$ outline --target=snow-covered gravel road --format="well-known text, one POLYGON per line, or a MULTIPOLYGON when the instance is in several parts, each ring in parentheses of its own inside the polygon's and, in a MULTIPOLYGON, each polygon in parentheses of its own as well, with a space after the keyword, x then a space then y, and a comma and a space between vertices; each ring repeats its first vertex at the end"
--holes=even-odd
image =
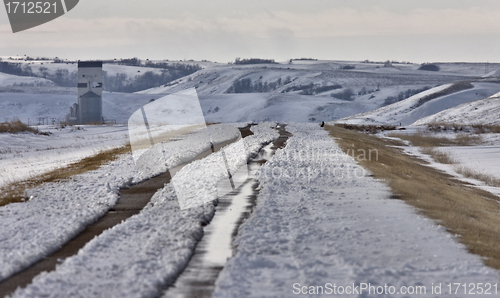
MULTIPOLYGON (((479 257, 471 254, 442 227, 420 215, 402 201, 391 199, 392 194, 383 183, 372 178, 350 157, 343 153, 326 131, 313 124, 289 124, 286 129, 294 135, 261 170, 260 180, 261 190, 254 212, 241 227, 235 240, 236 253, 219 275, 214 297, 296 297, 303 293, 319 292, 322 285, 325 296, 336 284, 338 290, 348 291, 350 286, 370 285, 375 287, 387 285, 394 287, 395 295, 373 295, 366 290, 356 295, 339 295, 346 297, 443 297, 431 292, 439 284, 444 294, 448 289, 448 283, 498 283, 498 272, 483 265, 479 257), (420 291, 425 287, 427 295, 409 295, 397 294, 402 289, 420 291)), ((200 223, 210 218, 215 210, 211 204, 180 211, 172 184, 168 184, 154 195, 151 203, 137 215, 96 237, 74 256, 67 259, 52 272, 39 275, 31 285, 14 293, 14 297, 153 297, 159 295, 187 263, 196 243, 203 233, 200 223)), ((134 172, 132 158, 128 156, 98 171, 66 184, 37 190, 33 200, 25 204, 14 204, 0 208, 2 230, 0 234, 1 273, 5 276, 60 245, 85 222, 104 212, 116 201, 116 185, 127 182, 134 172), (86 197, 78 197, 76 193, 85 193, 86 197)), ((217 155, 212 155, 180 171, 178 178, 185 177, 209 186, 218 182, 209 172, 217 155), (183 175, 182 171, 190 171, 190 175, 183 175)), ((251 128, 256 134, 245 139, 246 152, 251 155, 263 144, 277 137, 270 122, 251 128)), ((448 297, 466 296, 459 292, 448 297)))
MULTIPOLYGON (((343 153, 326 131, 313 124, 291 124, 286 127, 293 135, 284 150, 278 150, 273 159, 262 168, 260 180, 262 189, 254 212, 241 227, 235 242, 237 252, 220 274, 214 296, 219 297, 291 297, 300 296, 304 293, 321 293, 317 286, 323 286, 323 296, 328 296, 334 285, 345 291, 343 297, 442 297, 432 293, 432 287, 441 284, 442 292, 448 291, 448 283, 498 283, 500 277, 496 271, 483 265, 479 257, 468 253, 444 228, 418 214, 413 208, 398 200, 392 199, 388 187, 371 177, 356 165, 355 161, 343 153), (394 286, 386 291, 396 290, 393 295, 388 294, 374 295, 367 290, 360 292, 360 284, 375 286, 394 286), (399 291, 418 291, 417 286, 425 287, 427 295, 404 295, 399 291), (353 285, 358 286, 356 295, 347 295, 353 285)), ((463 289, 456 294, 444 296, 455 297, 464 297, 463 289)))

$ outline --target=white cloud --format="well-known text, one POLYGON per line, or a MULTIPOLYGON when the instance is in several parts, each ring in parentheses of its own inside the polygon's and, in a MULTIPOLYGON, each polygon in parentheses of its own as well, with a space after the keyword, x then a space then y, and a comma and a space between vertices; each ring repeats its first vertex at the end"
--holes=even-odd
POLYGON ((472 8, 466 10, 448 9, 437 10, 427 9, 418 9, 406 14, 391 12, 379 8, 371 10, 357 10, 350 8, 332 9, 317 13, 303 14, 284 11, 274 12, 272 17, 267 13, 234 17, 223 17, 219 19, 219 23, 234 31, 261 37, 267 37, 268 29, 285 28, 294 32, 294 36, 298 38, 325 37, 358 36, 402 35, 445 34, 500 33, 500 27, 497 21, 500 17, 500 11, 472 8))
MULTIPOLYGON (((134 56, 176 59, 183 58, 215 59, 229 61, 238 56, 258 55, 280 59, 286 57, 315 55, 334 58, 342 56, 341 52, 335 52, 336 57, 331 57, 331 47, 340 39, 351 39, 349 45, 366 45, 358 40, 375 37, 390 43, 402 51, 408 50, 398 40, 402 37, 420 36, 421 48, 430 47, 422 36, 432 40, 444 36, 457 39, 473 36, 493 36, 500 33, 500 11, 498 7, 490 8, 473 6, 448 8, 444 7, 434 8, 430 5, 408 9, 389 7, 386 1, 369 2, 359 1, 359 6, 340 6, 336 8, 324 4, 325 9, 320 9, 321 1, 312 1, 310 5, 316 5, 315 9, 302 9, 297 3, 281 8, 275 5, 268 9, 237 9, 238 5, 218 11, 213 7, 210 14, 200 9, 169 11, 166 17, 159 17, 160 11, 152 18, 132 16, 132 8, 138 5, 138 1, 131 2, 107 19, 102 13, 87 19, 81 12, 62 17, 54 21, 21 33, 11 34, 8 25, 0 24, 1 43, 0 48, 4 54, 17 54, 20 49, 36 54, 39 49, 57 52, 59 56, 74 58, 86 55, 92 55, 105 58, 134 56), (364 6, 360 3, 372 3, 364 6), (373 3, 385 3, 378 6, 373 3)), ((361 59, 370 58, 374 48, 364 50, 344 48, 344 57, 356 52, 361 59)), ((392 45, 384 45, 379 51, 390 49, 392 45)), ((472 56, 474 51, 469 48, 468 53, 472 56)), ((218 6, 226 2, 218 0, 218 6)), ((103 12, 110 8, 104 5, 103 12)))

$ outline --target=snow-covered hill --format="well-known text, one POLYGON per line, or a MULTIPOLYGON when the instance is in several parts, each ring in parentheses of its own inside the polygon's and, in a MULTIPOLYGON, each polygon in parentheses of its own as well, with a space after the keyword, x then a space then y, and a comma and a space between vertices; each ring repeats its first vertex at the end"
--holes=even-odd
POLYGON ((380 124, 409 125, 422 118, 433 115, 447 109, 452 108, 465 103, 488 97, 500 91, 500 84, 487 82, 474 82, 468 89, 465 81, 457 84, 447 84, 436 87, 413 96, 405 100, 375 110, 341 119, 336 122, 356 124, 380 124))
POLYGON ((18 76, 2 73, 0 71, 0 87, 21 86, 52 86, 55 84, 51 81, 46 79, 41 78, 29 77, 24 77, 18 76))
POLYGON ((496 125, 500 125, 500 92, 487 98, 462 104, 456 107, 445 110, 431 116, 425 117, 415 122, 414 125, 425 125, 431 123, 452 123, 470 125, 475 124, 496 125))
POLYGON ((257 122, 264 121, 293 122, 318 122, 341 118, 370 108, 360 103, 345 101, 328 97, 320 97, 286 94, 260 93, 253 93, 251 94, 233 94, 211 95, 201 97, 200 100, 205 118, 208 122, 242 122, 253 121, 257 122))
MULTIPOLYGON (((220 64, 208 62, 184 61, 183 64, 195 64, 204 67, 199 71, 160 87, 146 90, 132 94, 110 92, 103 95, 103 110, 105 119, 114 119, 119 123, 126 123, 131 114, 143 105, 166 94, 174 93, 196 87, 207 122, 265 121, 263 120, 311 122, 331 121, 380 108, 401 94, 454 82, 484 75, 484 64, 440 63, 441 71, 428 71, 418 70, 420 64, 391 64, 348 61, 328 61, 294 60, 281 63, 248 65, 220 64), (336 99, 331 95, 352 90, 351 100, 336 99)), ((76 88, 54 86, 51 81, 36 78, 12 76, 0 74, 0 122, 17 118, 26 123, 33 123, 38 118, 63 120, 71 107, 77 100, 76 88), (31 86, 23 83, 38 81, 48 86, 31 86)), ((461 95, 430 102, 415 111, 407 111, 408 106, 416 97, 376 112, 377 116, 363 115, 347 120, 363 123, 412 123, 418 119, 465 102, 486 97, 500 91, 492 84, 478 83, 475 88, 461 95)), ((77 69, 74 63, 53 63, 49 61, 26 61, 3 59, 7 61, 29 64, 35 74, 44 71, 56 73, 59 68, 73 74, 77 69)), ((119 65, 105 64, 104 69, 110 75, 124 73, 130 79, 149 70, 159 74, 160 69, 119 65)), ((491 64, 491 70, 500 65, 491 64)))
POLYGON ((195 87, 202 101, 202 106, 207 119, 214 122, 265 120, 310 122, 319 121, 329 121, 379 108, 384 105, 388 98, 395 97, 407 91, 431 87, 460 80, 465 76, 477 73, 469 69, 457 69, 453 74, 450 70, 445 73, 424 71, 418 70, 418 64, 403 64, 392 67, 385 67, 381 64, 338 61, 293 61, 293 63, 248 65, 221 65, 209 67, 160 87, 141 91, 140 94, 168 94, 195 87), (353 90, 353 101, 337 100, 330 95, 346 90, 353 90), (242 81, 247 83, 242 94, 233 93, 236 87, 243 85, 242 81), (340 89, 319 89, 323 87, 341 85, 340 89), (259 88, 267 90, 259 94, 259 88), (347 65, 351 69, 341 69, 347 65))
MULTIPOLYGON (((371 90, 390 88, 398 86, 416 87, 421 86, 433 86, 456 81, 463 79, 463 75, 472 76, 467 73, 458 74, 422 71, 415 70, 416 65, 406 65, 400 68, 392 67, 385 67, 375 64, 368 64, 358 63, 358 66, 348 62, 320 61, 313 63, 298 63, 294 61, 292 64, 223 65, 215 66, 201 70, 191 75, 179 79, 161 87, 145 90, 138 93, 157 94, 168 94, 195 87, 200 96, 226 93, 234 83, 248 78, 253 85, 260 84, 270 86, 269 93, 300 93, 299 88, 312 84, 316 86, 332 86, 338 84, 345 88, 352 88, 356 94, 363 88, 371 90), (346 65, 355 69, 340 69, 346 65)), ((338 89, 317 93, 317 95, 329 95, 338 91, 338 89)))

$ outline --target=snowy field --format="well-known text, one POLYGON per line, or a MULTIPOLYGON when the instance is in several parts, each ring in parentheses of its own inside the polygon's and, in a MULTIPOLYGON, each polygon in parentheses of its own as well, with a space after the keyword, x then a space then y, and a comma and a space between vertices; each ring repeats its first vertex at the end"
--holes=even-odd
MULTIPOLYGON (((278 85, 270 93, 294 92, 298 94, 297 90, 292 92, 290 87, 299 87, 311 84, 318 86, 324 86, 339 84, 344 88, 351 88, 357 92, 364 87, 369 90, 378 88, 382 90, 400 86, 412 87, 417 86, 434 86, 461 80, 466 77, 475 75, 466 72, 459 74, 432 72, 413 70, 409 72, 401 72, 394 68, 385 68, 375 64, 358 64, 359 69, 350 70, 340 69, 343 66, 352 64, 348 62, 336 62, 326 61, 305 64, 301 61, 290 64, 286 63, 278 64, 250 65, 222 65, 204 69, 185 77, 181 78, 161 87, 153 88, 138 92, 148 94, 168 94, 195 87, 200 96, 225 94, 234 83, 243 79, 248 79, 253 83, 271 84, 280 80, 282 84, 278 85)), ((317 96, 329 95, 337 91, 330 91, 320 92, 317 96)))
MULTIPOLYGON (((436 161, 430 156, 422 152, 422 148, 417 146, 413 146, 408 142, 404 141, 410 146, 399 147, 408 154, 419 158, 429 163, 429 166, 433 167, 457 178, 496 195, 500 195, 500 188, 486 185, 484 181, 482 181, 467 177, 457 171, 457 167, 466 169, 498 179, 500 179, 500 134, 496 133, 486 133, 479 135, 482 144, 478 144, 469 146, 446 146, 434 147, 437 151, 445 153, 453 160, 454 164, 444 164, 436 161)), ((446 132, 430 133, 424 136, 453 139, 462 134, 450 131, 446 132)), ((426 131, 427 126, 418 126, 414 125, 406 128, 406 131, 399 131, 398 134, 412 134, 424 132, 426 131)), ((385 137, 393 132, 388 131, 377 134, 381 137, 385 137)), ((482 120, 488 121, 488 118, 482 120)))
POLYGON ((500 168, 499 164, 500 158, 500 144, 492 146, 483 146, 461 147, 447 147, 439 149, 449 154, 454 158, 461 164, 468 168, 478 172, 496 177, 500 177, 500 168))
POLYGON ((254 122, 268 121, 289 122, 319 122, 334 118, 339 118, 354 114, 360 111, 368 108, 361 103, 355 102, 348 102, 330 97, 322 97, 298 95, 262 93, 253 93, 249 94, 237 94, 209 95, 200 98, 200 103, 202 107, 204 115, 208 122, 245 122, 249 121, 254 122))
POLYGON ((24 180, 63 167, 104 150, 120 147, 128 143, 128 128, 122 124, 117 126, 68 126, 60 130, 54 126, 38 126, 39 131, 49 132, 50 136, 40 135, 36 135, 31 133, 13 134, 0 134, 0 188, 8 184, 24 180))
POLYGON ((497 196, 500 196, 500 188, 486 185, 485 182, 473 178, 467 177, 457 171, 457 167, 463 167, 472 171, 499 179, 500 177, 499 166, 500 162, 499 145, 494 146, 483 146, 461 147, 441 147, 437 149, 448 154, 458 163, 452 165, 448 164, 444 164, 437 162, 431 157, 421 152, 419 147, 404 148, 407 153, 418 157, 428 162, 430 166, 449 174, 459 179, 476 187, 489 192, 497 196))
MULTIPOLYGON (((41 74, 42 72, 46 72, 50 74, 55 74, 57 70, 66 70, 70 73, 77 72, 78 68, 77 62, 73 61, 74 62, 55 63, 52 61, 45 61, 43 60, 33 61, 13 60, 6 57, 1 57, 3 62, 19 63, 30 66, 34 74, 41 74)), ((140 75, 148 71, 151 71, 157 74, 161 74, 161 69, 156 68, 142 67, 120 65, 108 64, 103 64, 103 71, 107 71, 108 75, 113 76, 117 74, 125 74, 129 77, 133 77, 137 75, 140 75)))

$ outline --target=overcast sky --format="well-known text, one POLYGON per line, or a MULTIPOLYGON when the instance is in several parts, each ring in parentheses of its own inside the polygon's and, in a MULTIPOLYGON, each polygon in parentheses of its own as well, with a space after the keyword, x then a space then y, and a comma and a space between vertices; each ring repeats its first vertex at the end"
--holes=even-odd
POLYGON ((393 60, 419 62, 447 61, 500 62, 500 1, 495 0, 265 0, 240 1, 236 0, 80 0, 79 4, 67 14, 53 21, 26 31, 12 34, 5 8, 0 8, 0 56, 18 55, 45 56, 75 59, 100 59, 138 57, 144 59, 204 59, 221 62, 233 61, 236 57, 247 58, 253 57, 274 59, 282 61, 292 58, 307 57, 334 60, 371 60, 376 61, 393 60))

